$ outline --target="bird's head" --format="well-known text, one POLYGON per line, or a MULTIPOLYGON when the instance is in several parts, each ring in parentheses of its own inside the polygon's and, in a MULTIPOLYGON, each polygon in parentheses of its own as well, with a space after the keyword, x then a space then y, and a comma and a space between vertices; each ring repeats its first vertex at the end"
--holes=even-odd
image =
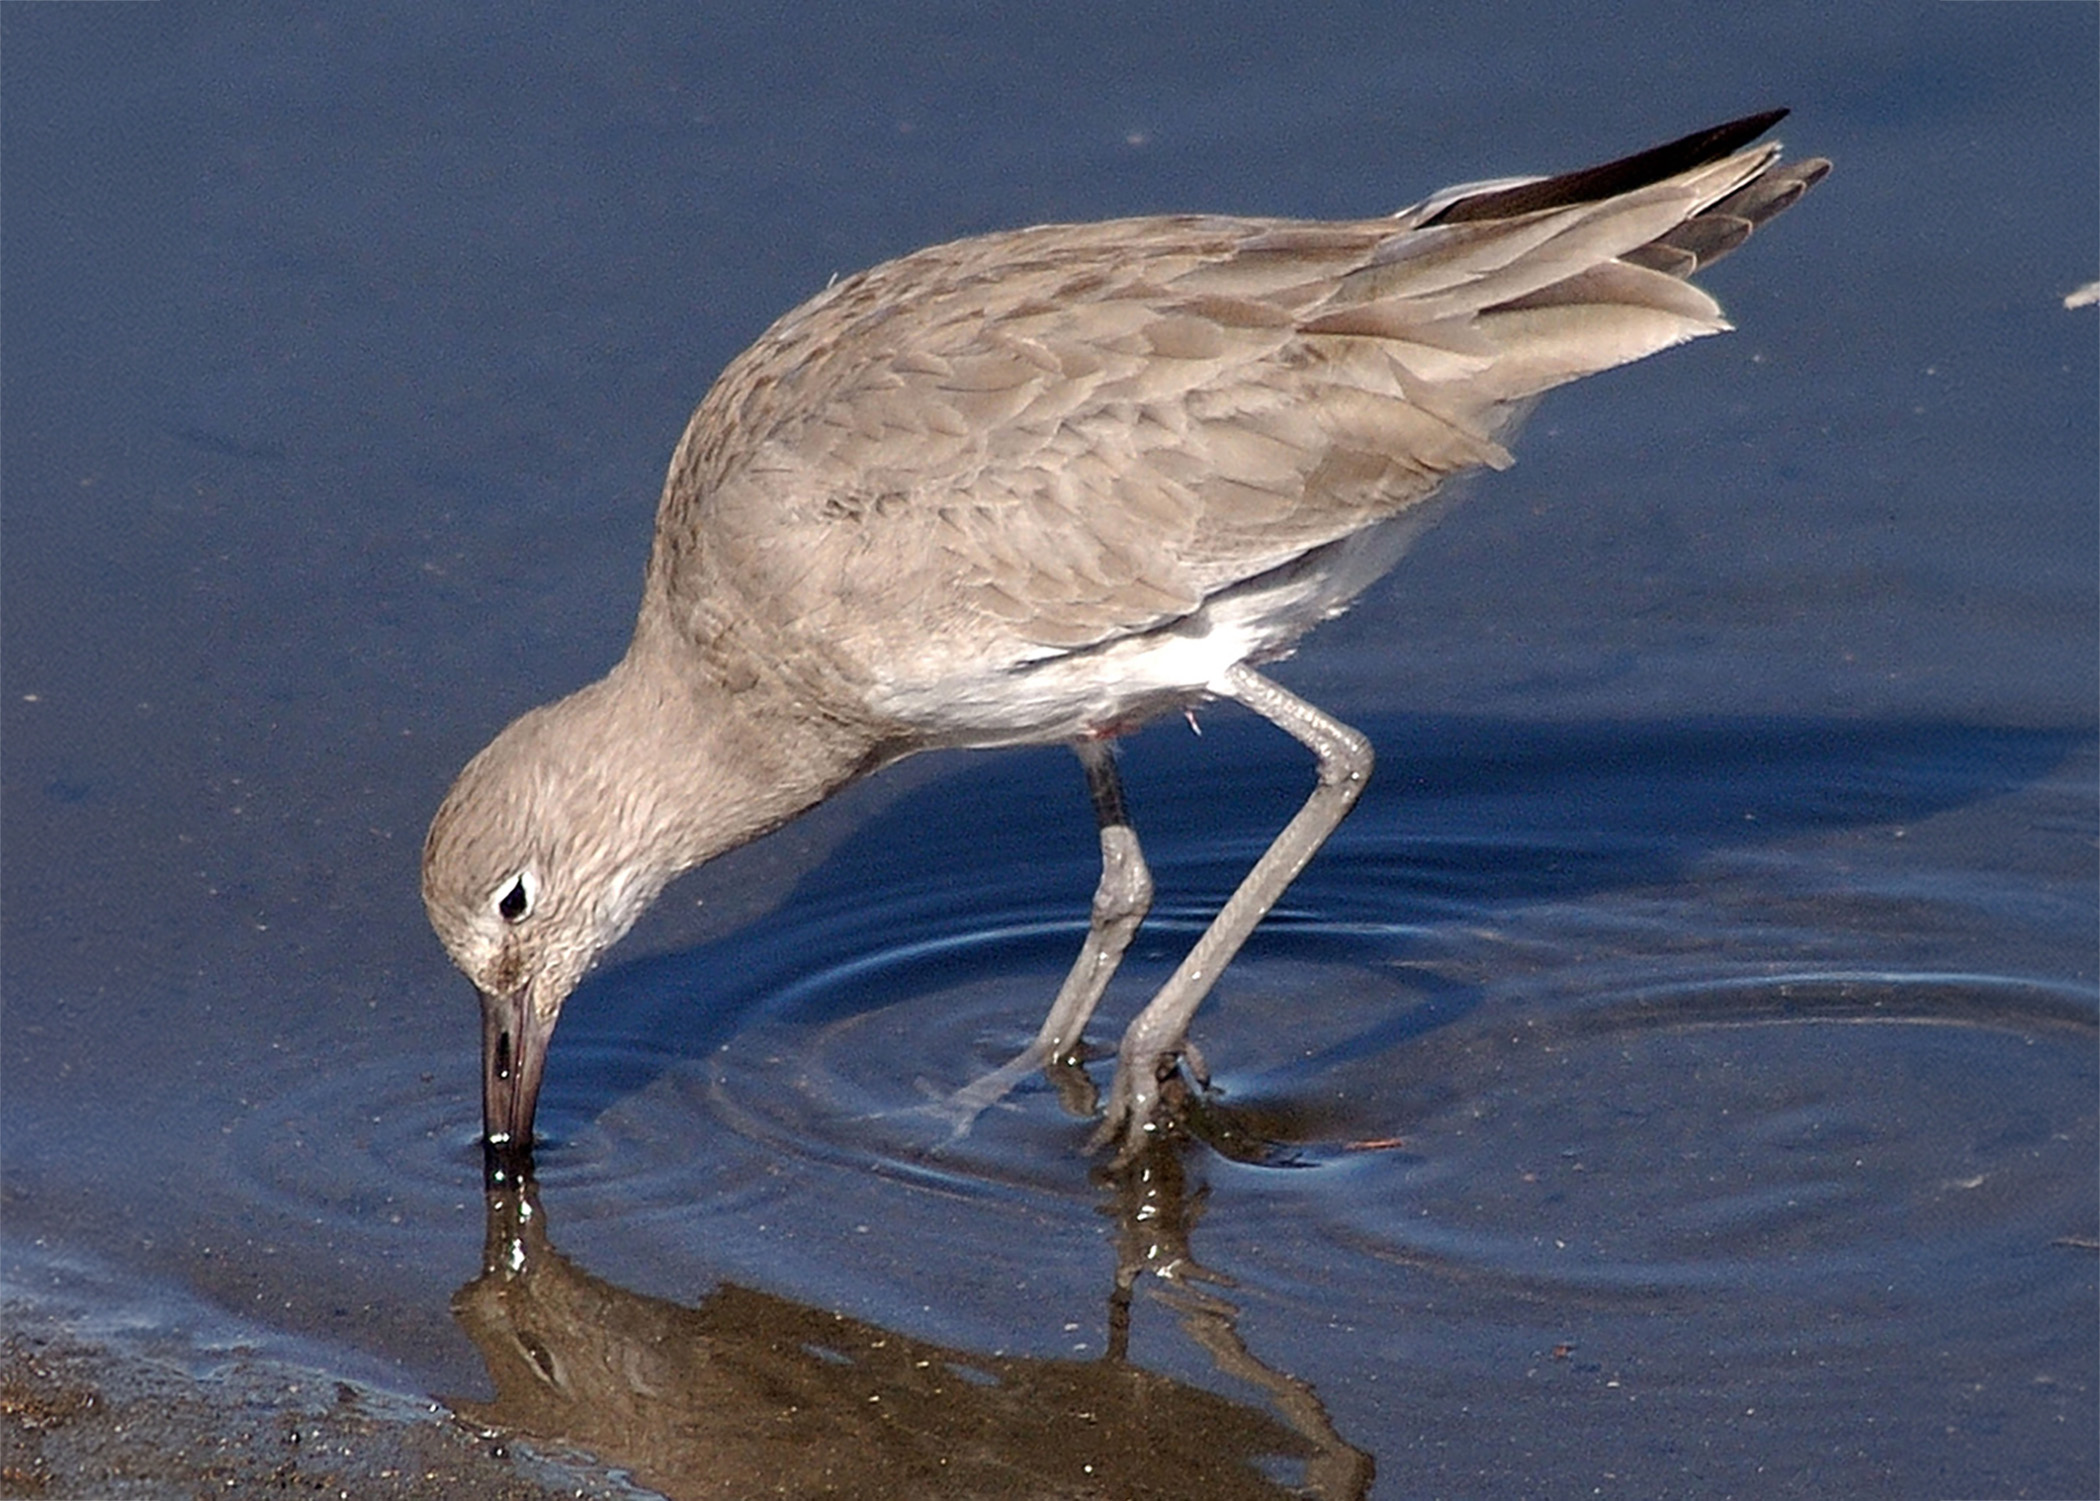
POLYGON ((510 726, 464 768, 434 817, 423 849, 422 892, 430 922, 452 960, 476 987, 482 1008, 484 1133, 492 1159, 527 1155, 549 1041, 565 1000, 603 952, 624 934, 681 863, 659 835, 666 814, 628 761, 634 748, 599 730, 603 715, 591 688, 566 700, 531 711, 510 726))

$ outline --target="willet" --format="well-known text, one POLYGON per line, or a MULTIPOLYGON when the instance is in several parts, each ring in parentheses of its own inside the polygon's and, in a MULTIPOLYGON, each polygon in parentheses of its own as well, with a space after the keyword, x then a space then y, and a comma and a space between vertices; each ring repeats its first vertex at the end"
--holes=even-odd
POLYGON ((482 998, 485 1138, 494 1168, 528 1153, 547 1047, 566 996, 674 876, 776 828, 863 775, 921 749, 1068 742, 1083 765, 1099 829, 1103 866, 1084 946, 1019 1068, 1068 1059, 1153 896, 1107 742, 1150 718, 1213 697, 1240 702, 1303 743, 1317 760, 1317 787, 1123 1037, 1096 1141, 1129 1154, 1156 1127, 1163 1084, 1182 1066, 1201 1076, 1185 1033, 1220 971, 1358 798, 1373 763, 1365 738, 1257 672, 1389 569, 1432 516, 1428 500, 1454 474, 1511 463, 1504 441, 1532 400, 1550 387, 1728 327, 1715 301, 1685 279, 1735 247, 1829 170, 1750 143, 1784 115, 1773 110, 1586 171, 1452 187, 1392 217, 1323 222, 1183 215, 1021 229, 929 248, 839 281, 781 319, 730 365, 699 406, 672 456, 632 645, 607 677, 515 721, 465 767, 432 821, 422 883, 431 924, 482 998))

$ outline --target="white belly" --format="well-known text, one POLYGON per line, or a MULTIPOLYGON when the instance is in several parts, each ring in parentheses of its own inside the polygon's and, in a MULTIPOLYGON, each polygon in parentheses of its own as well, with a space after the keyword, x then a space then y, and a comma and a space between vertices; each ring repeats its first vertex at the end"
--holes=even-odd
POLYGON ((1422 506, 1214 594, 1190 615, 1161 628, 1066 652, 1038 648, 1002 661, 959 650, 936 671, 920 670, 885 682, 873 697, 874 707, 911 725, 933 743, 990 746, 1051 741, 1113 733, 1202 698, 1236 664, 1283 656, 1306 630, 1342 612, 1361 591, 1391 568, 1412 541, 1444 507, 1422 506))

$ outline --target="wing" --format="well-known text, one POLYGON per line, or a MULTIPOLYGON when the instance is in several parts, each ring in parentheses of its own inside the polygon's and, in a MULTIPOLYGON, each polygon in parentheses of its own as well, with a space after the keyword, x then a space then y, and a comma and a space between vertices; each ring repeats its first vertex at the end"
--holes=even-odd
POLYGON ((1206 598, 1417 505, 1454 473, 1511 462, 1499 438, 1530 399, 1553 386, 1727 326, 1711 297, 1682 279, 1797 197, 1828 164, 1776 169, 1777 146, 1733 151, 1771 121, 1761 117, 1566 178, 1447 192, 1395 217, 1341 223, 1177 217, 1026 229, 933 247, 842 281, 782 319, 731 365, 700 407, 675 455, 662 507, 650 589, 692 633, 719 629, 736 590, 873 670, 929 638, 975 642, 987 662, 1022 663, 1156 629, 1197 609, 1206 598))

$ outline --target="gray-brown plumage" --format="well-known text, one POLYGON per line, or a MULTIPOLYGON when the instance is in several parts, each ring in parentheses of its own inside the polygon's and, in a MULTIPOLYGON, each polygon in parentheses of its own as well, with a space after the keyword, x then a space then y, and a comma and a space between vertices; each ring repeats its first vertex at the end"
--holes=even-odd
POLYGON ((1362 738, 1254 672, 1389 568, 1432 513, 1425 503, 1450 475, 1511 462, 1502 440, 1533 399, 1552 386, 1727 327, 1716 304, 1684 278, 1733 248, 1828 171, 1821 160, 1781 166, 1776 145, 1743 149, 1784 113, 1774 111, 1580 173, 1451 189, 1393 217, 1322 223, 1188 215, 1027 229, 936 246, 840 281, 779 321, 728 367, 695 414, 671 461, 633 644, 606 679, 520 718, 467 766, 432 822, 423 887, 433 927, 484 998, 486 1139, 499 1154, 526 1149, 547 1042, 566 994, 673 876, 776 827, 866 772, 922 748, 1068 741, 1081 755, 1100 826, 1105 866, 1087 942, 1034 1046, 964 1098, 980 1103, 1031 1067, 1069 1054, 1152 896, 1104 739, 1164 711, 1213 695, 1244 702, 1307 744, 1319 760, 1319 787, 1124 1039, 1100 1137, 1129 1146, 1153 1126, 1161 1081, 1184 1052, 1187 1022, 1220 969, 1353 802, 1371 763, 1362 738))

